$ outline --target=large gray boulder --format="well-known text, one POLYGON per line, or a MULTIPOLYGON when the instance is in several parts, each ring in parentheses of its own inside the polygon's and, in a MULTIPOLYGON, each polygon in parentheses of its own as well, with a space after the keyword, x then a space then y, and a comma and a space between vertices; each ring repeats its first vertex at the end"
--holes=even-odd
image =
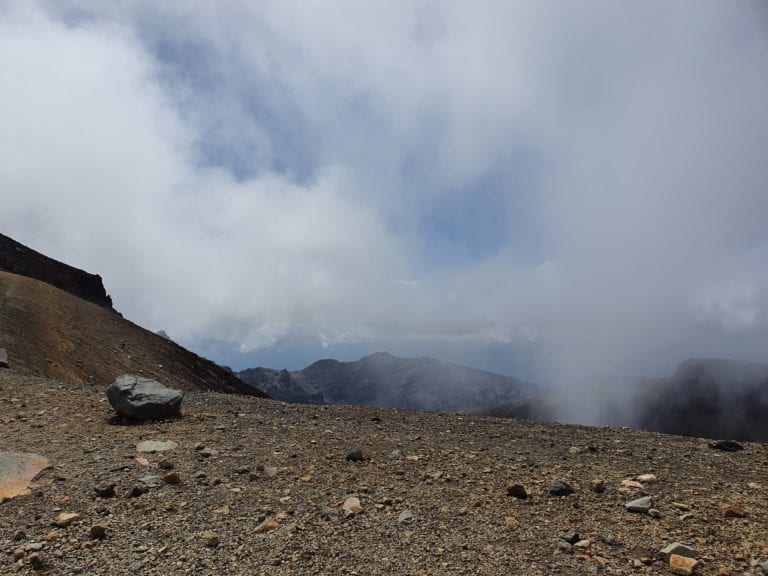
POLYGON ((121 375, 106 390, 108 400, 119 416, 142 420, 151 420, 179 414, 183 395, 181 391, 169 388, 154 380, 132 375, 121 375))

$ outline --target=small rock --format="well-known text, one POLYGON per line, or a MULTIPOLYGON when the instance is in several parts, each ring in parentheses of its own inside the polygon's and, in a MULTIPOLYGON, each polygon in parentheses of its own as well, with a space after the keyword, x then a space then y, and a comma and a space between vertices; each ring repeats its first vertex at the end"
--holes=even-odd
POLYGON ((635 492, 643 489, 644 487, 641 483, 635 480, 631 479, 625 479, 620 482, 619 488, 619 492, 624 494, 629 493, 635 492))
POLYGON ((507 495, 520 499, 524 500, 528 498, 528 494, 524 486, 520 484, 512 484, 507 487, 507 495))
POLYGON ((731 440, 719 440, 714 442, 708 443, 710 448, 724 451, 729 452, 735 452, 740 451, 744 449, 743 445, 735 441, 731 440))
POLYGON ((174 466, 173 462, 167 459, 162 459, 158 464, 159 467, 164 470, 170 470, 174 468, 174 466))
POLYGON ((57 540, 58 540, 59 536, 58 532, 54 531, 51 531, 45 535, 43 539, 47 542, 53 542, 57 540))
POLYGON ((578 532, 573 531, 569 531, 561 535, 561 539, 570 544, 574 544, 580 540, 580 536, 578 532))
POLYGON ((669 562, 670 558, 673 554, 689 558, 695 559, 700 556, 700 552, 690 547, 678 542, 675 542, 668 545, 661 550, 660 549, 659 555, 665 562, 669 562))
POLYGON ((179 446, 176 442, 169 440, 146 440, 138 443, 136 446, 136 451, 144 453, 153 453, 167 451, 175 449, 179 446))
POLYGON ((8 360, 8 354, 5 348, 0 348, 0 368, 7 368, 9 367, 8 360))
POLYGON ((201 535, 205 542, 205 545, 210 548, 215 548, 220 545, 220 541, 219 537, 215 532, 211 531, 204 531, 201 535))
POLYGON ((266 467, 265 467, 263 471, 263 475, 268 478, 273 478, 278 475, 278 470, 276 467, 268 466, 266 467))
POLYGON ((604 492, 606 488, 604 480, 600 479, 593 479, 590 483, 590 489, 594 492, 599 494, 604 492))
POLYGON ((644 496, 644 497, 625 503, 625 509, 630 512, 641 513, 647 513, 652 507, 652 500, 650 496, 644 496))
POLYGON ((62 528, 67 527, 73 523, 80 521, 82 517, 79 513, 69 512, 61 512, 57 517, 54 523, 57 526, 62 528))
POLYGON ((354 515, 364 512, 361 505, 360 500, 356 497, 349 497, 343 502, 342 507, 343 511, 347 516, 354 515))
POLYGON ((42 557, 39 553, 34 553, 27 556, 31 566, 35 569, 39 569, 43 566, 44 562, 42 557))
POLYGON ((16 541, 24 540, 27 539, 27 534, 22 530, 18 530, 14 533, 13 538, 16 541))
POLYGON ((212 448, 209 447, 205 447, 199 451, 200 456, 204 458, 209 458, 218 454, 218 451, 212 448))
POLYGON ((111 483, 106 485, 94 487, 94 490, 97 496, 104 498, 109 498, 115 496, 115 491, 116 483, 111 483))
POLYGON ((653 518, 658 519, 662 517, 662 516, 661 512, 657 509, 653 508, 650 508, 647 512, 648 515, 653 518))
POLYGON ((550 484, 549 491, 548 489, 550 495, 557 496, 561 497, 568 496, 574 493, 574 489, 567 483, 560 480, 556 480, 550 484))
POLYGON ((556 551, 562 553, 572 553, 572 545, 567 542, 563 540, 559 540, 556 544, 556 551))
POLYGON ((401 523, 407 523, 411 522, 414 518, 414 517, 413 513, 409 510, 404 510, 399 514, 398 518, 398 522, 401 523))
POLYGON ((106 526, 98 524, 94 525, 90 528, 90 534, 93 539, 101 539, 105 538, 106 534, 106 526))
POLYGON ((136 498, 141 496, 145 494, 149 491, 149 487, 145 485, 134 485, 125 493, 125 498, 136 498))
POLYGON ((259 524, 254 530, 255 533, 259 534, 267 532, 277 528, 278 524, 276 520, 272 517, 268 517, 259 524))
POLYGON ((761 570, 764 576, 768 576, 768 561, 767 561, 761 564, 761 570))
POLYGON ((592 543, 591 540, 587 539, 583 539, 576 542, 572 545, 576 548, 583 549, 588 549, 590 548, 592 543))
POLYGON ((320 515, 323 519, 328 520, 335 519, 338 515, 338 510, 334 508, 324 505, 320 507, 320 515))
POLYGON ((747 516, 747 512, 741 507, 727 504, 722 504, 718 506, 718 510, 723 517, 728 518, 743 518, 747 516))
POLYGON ((177 472, 173 471, 163 475, 162 479, 165 484, 177 485, 181 483, 181 478, 177 472))
POLYGON ((636 477, 636 480, 644 484, 652 483, 656 483, 657 481, 657 477, 653 474, 643 474, 636 477))
POLYGON ((360 450, 354 450, 346 455, 345 459, 348 461, 357 462, 364 461, 365 458, 363 452, 360 450))
POLYGON ((698 564, 697 560, 676 554, 672 554, 670 557, 669 562, 670 569, 673 574, 684 576, 688 576, 693 575, 698 564))

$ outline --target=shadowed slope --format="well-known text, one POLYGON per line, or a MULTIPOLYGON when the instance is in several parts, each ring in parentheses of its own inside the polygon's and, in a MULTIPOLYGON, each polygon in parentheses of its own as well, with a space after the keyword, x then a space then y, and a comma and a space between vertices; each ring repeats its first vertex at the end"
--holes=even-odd
POLYGON ((131 373, 155 379, 171 387, 184 390, 207 390, 263 396, 261 392, 245 384, 219 366, 125 319, 114 311, 83 300, 44 282, 6 272, 0 272, 0 347, 8 349, 10 366, 23 373, 39 375, 75 383, 90 383, 102 386, 109 384, 120 374, 131 373))

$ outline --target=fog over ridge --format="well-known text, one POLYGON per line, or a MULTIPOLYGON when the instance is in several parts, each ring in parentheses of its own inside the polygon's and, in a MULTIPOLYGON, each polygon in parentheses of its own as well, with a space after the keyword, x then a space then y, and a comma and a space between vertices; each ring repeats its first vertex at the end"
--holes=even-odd
POLYGON ((316 357, 382 351, 428 353, 558 386, 574 420, 594 421, 593 395, 625 395, 609 383, 630 375, 669 375, 684 357, 718 356, 768 361, 768 233, 762 220, 768 211, 768 19, 762 2, 609 3, 501 2, 327 3, 225 1, 209 7, 143 2, 6 2, 0 9, 0 230, 58 259, 102 274, 117 308, 127 317, 201 351, 244 351, 255 366, 299 348, 316 357), (527 363, 515 374, 505 358, 527 363))

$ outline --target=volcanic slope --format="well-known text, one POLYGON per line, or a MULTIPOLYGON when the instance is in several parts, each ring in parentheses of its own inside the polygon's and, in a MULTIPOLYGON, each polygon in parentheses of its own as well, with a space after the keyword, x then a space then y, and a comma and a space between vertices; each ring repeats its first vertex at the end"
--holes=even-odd
POLYGON ((10 365, 22 373, 38 375, 79 384, 93 384, 103 388, 121 374, 130 373, 156 379, 171 387, 184 390, 213 390, 222 392, 259 395, 263 393, 247 385, 217 365, 125 319, 115 311, 89 302, 39 280, 6 272, 0 272, 0 347, 8 351, 10 365))
POLYGON ((91 387, 24 375, 12 370, 0 370, 0 436, 5 450, 39 453, 50 461, 52 484, 0 504, 0 574, 179 575, 495 575, 671 574, 658 552, 669 543, 682 542, 698 550, 697 576, 758 574, 768 555, 768 445, 746 443, 738 453, 714 450, 707 441, 645 432, 364 407, 291 405, 252 397, 193 391, 185 396, 181 418, 129 426, 115 425, 108 402, 91 387), (648 493, 659 515, 628 512, 623 504, 648 493), (178 446, 163 453, 137 452, 139 441, 172 440, 178 446), (574 494, 560 497, 548 493, 557 480, 571 485, 574 494), (592 480, 603 481, 603 492, 592 490, 592 480), (642 482, 620 483, 645 474, 642 482))

